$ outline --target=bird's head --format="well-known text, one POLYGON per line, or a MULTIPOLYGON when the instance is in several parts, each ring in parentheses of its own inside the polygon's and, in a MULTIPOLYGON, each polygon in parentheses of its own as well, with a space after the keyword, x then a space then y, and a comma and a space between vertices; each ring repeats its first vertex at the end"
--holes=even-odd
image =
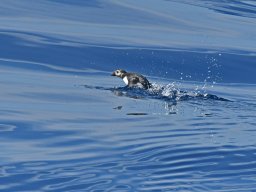
POLYGON ((119 69, 115 71, 110 75, 112 76, 116 76, 122 78, 124 77, 127 72, 125 70, 119 69))

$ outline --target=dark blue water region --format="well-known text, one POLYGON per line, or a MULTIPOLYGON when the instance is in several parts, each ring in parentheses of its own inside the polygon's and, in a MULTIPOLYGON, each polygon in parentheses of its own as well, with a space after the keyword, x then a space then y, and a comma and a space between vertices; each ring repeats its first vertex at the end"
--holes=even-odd
POLYGON ((230 1, 222 0, 215 1, 211 0, 197 0, 193 1, 185 0, 183 1, 175 1, 178 2, 185 3, 193 5, 195 5, 203 7, 208 8, 215 11, 219 13, 236 16, 254 18, 256 17, 256 6, 255 1, 248 1, 234 0, 230 1))
MULTIPOLYGON (((146 75, 164 78, 179 79, 195 81, 211 81, 229 83, 243 83, 252 84, 256 83, 255 73, 256 74, 255 62, 256 58, 254 54, 243 51, 223 51, 223 52, 211 50, 181 50, 158 48, 145 48, 135 47, 131 48, 127 47, 105 46, 82 44, 76 45, 76 42, 72 42, 54 38, 50 38, 46 36, 28 33, 10 32, 5 32, 0 37, 1 44, 0 47, 0 58, 27 61, 31 63, 43 63, 58 67, 62 67, 79 70, 88 69, 107 71, 111 72, 115 69, 120 68, 132 71, 138 71, 146 75), (39 39, 39 42, 32 42, 27 39, 39 39), (26 34, 26 38, 20 38, 18 37, 26 34), (74 45, 68 45, 73 43, 74 45)), ((44 67, 32 64, 23 65, 19 62, 16 67, 35 69, 39 67, 43 69, 44 67)))

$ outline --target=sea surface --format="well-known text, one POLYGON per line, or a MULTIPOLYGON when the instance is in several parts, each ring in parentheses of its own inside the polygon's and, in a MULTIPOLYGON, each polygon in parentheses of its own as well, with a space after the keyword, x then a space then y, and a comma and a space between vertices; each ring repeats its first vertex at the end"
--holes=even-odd
POLYGON ((0 192, 73 192, 77 191, 94 192, 166 192, 170 191, 181 192, 256 192, 256 1, 250 0, 80 0, 1 0, 0 9, 0 183, 0 192), (121 79, 109 75, 117 68, 144 74, 153 85, 151 89, 127 88, 121 79))

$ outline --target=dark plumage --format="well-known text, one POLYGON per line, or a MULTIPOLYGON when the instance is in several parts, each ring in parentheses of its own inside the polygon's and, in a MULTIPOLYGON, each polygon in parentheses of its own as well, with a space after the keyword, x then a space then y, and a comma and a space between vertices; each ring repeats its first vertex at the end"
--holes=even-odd
POLYGON ((122 78, 126 85, 130 87, 138 87, 142 88, 147 89, 151 87, 151 85, 147 79, 143 75, 135 73, 129 72, 124 71, 126 70, 118 69, 112 73, 112 76, 116 76, 122 78))

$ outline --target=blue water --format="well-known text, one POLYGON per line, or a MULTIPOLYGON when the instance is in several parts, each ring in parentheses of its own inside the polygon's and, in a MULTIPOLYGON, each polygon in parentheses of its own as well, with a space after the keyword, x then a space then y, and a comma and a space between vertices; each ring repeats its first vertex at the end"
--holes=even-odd
POLYGON ((94 192, 107 191, 111 192, 140 191, 174 191, 186 192, 196 191, 247 192, 256 191, 256 45, 256 3, 252 0, 234 0, 230 1, 210 0, 124 0, 120 1, 114 0, 105 1, 97 0, 2 0, 0 7, 0 115, 0 192, 53 191, 89 191, 94 192), (111 72, 119 68, 144 74, 154 86, 149 90, 126 88, 122 80, 111 76, 111 72))

